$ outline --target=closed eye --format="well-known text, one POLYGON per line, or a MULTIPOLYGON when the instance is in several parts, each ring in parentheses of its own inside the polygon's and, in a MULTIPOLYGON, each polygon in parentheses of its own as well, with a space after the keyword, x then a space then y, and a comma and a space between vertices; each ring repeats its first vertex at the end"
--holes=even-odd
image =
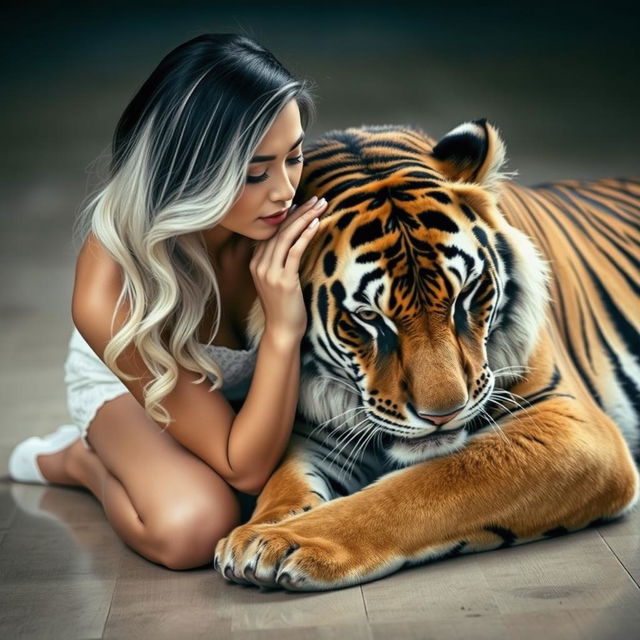
MULTIPOLYGON (((249 183, 259 183, 265 181, 269 176, 267 170, 265 172, 259 175, 255 176, 251 175, 247 175, 246 181, 249 183)), ((301 164, 304 160, 303 153, 298 155, 287 159, 286 163, 291 166, 301 164)))

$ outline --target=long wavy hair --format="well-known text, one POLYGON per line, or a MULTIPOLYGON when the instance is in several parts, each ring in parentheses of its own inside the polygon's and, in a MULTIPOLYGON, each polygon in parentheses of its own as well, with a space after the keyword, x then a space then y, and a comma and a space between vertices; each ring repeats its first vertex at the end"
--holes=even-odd
POLYGON ((223 381, 222 371, 197 338, 197 330, 209 301, 215 306, 215 320, 208 344, 216 337, 220 321, 220 291, 201 232, 219 223, 239 197, 246 182, 248 164, 263 137, 287 102, 295 98, 300 109, 303 127, 307 127, 313 108, 308 84, 293 77, 271 53, 247 37, 233 34, 204 34, 177 47, 164 58, 128 104, 117 125, 113 138, 109 171, 105 183, 81 211, 74 226, 75 242, 82 242, 92 232, 122 268, 123 286, 115 309, 126 308, 127 319, 114 335, 115 311, 111 326, 111 338, 103 354, 106 365, 124 380, 135 379, 118 368, 117 359, 128 345, 134 344, 154 378, 144 386, 145 409, 152 418, 168 427, 171 417, 160 402, 177 385, 178 365, 202 375, 195 381, 200 384, 209 373, 216 379, 210 389, 220 389, 223 381))

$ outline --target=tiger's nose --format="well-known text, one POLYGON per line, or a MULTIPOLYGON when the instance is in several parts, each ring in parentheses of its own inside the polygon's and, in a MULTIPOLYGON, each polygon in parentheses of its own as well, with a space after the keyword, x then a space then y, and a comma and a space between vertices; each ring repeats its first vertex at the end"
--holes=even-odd
POLYGON ((464 404, 456 409, 447 413, 443 414, 429 414, 423 411, 419 410, 416 411, 417 415, 422 418, 438 426, 440 426, 449 422, 463 410, 464 404))

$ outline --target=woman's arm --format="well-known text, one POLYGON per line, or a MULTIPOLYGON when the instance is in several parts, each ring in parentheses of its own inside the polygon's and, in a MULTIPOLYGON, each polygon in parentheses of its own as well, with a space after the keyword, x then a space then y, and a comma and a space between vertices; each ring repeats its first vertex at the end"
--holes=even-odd
POLYGON ((230 464, 233 468, 246 470, 247 476, 252 478, 250 493, 259 493, 280 460, 289 440, 294 422, 299 391, 300 373, 300 349, 301 337, 275 334, 266 329, 259 346, 256 366, 250 388, 243 406, 234 419, 227 448, 230 464))
MULTIPOLYGON (((259 492, 283 454, 292 429, 299 388, 299 349, 301 336, 267 330, 260 343, 254 375, 245 403, 237 415, 221 391, 209 391, 209 380, 194 384, 198 374, 179 367, 177 385, 163 400, 162 404, 172 417, 168 431, 180 444, 199 457, 239 491, 255 494, 259 492)), ((74 324, 98 356, 103 359, 104 350, 111 337, 111 321, 122 284, 120 268, 98 241, 90 235, 78 257, 72 307, 74 324)), ((143 388, 152 378, 137 349, 129 344, 118 359, 118 365, 125 373, 135 376, 135 380, 123 382, 140 404, 144 406, 143 388)), ((126 316, 126 309, 120 308, 115 318, 114 331, 120 330, 126 316)))

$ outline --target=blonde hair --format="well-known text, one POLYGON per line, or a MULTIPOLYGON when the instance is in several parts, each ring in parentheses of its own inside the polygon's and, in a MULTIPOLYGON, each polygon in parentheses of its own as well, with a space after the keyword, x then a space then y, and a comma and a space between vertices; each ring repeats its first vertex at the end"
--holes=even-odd
POLYGON ((128 345, 133 343, 153 377, 144 387, 145 408, 149 416, 168 427, 172 418, 160 402, 177 385, 178 365, 200 374, 198 384, 210 373, 216 378, 210 389, 219 389, 224 381, 221 369, 197 340, 196 332, 211 298, 215 307, 214 325, 207 344, 214 340, 220 324, 220 293, 216 275, 209 259, 201 231, 220 223, 239 196, 245 183, 248 164, 263 137, 286 103, 296 98, 305 125, 312 107, 306 84, 294 79, 268 52, 244 36, 206 35, 185 43, 166 56, 125 110, 114 135, 111 173, 105 185, 93 196, 77 218, 74 230, 76 241, 82 242, 91 231, 122 268, 123 285, 115 311, 126 304, 128 313, 124 323, 114 335, 115 312, 111 324, 112 336, 105 349, 104 360, 108 367, 124 380, 135 379, 118 368, 117 359, 128 345), (235 92, 231 76, 247 81, 247 67, 251 75, 242 93, 235 92), (169 334, 168 345, 162 340, 165 329, 169 334))

